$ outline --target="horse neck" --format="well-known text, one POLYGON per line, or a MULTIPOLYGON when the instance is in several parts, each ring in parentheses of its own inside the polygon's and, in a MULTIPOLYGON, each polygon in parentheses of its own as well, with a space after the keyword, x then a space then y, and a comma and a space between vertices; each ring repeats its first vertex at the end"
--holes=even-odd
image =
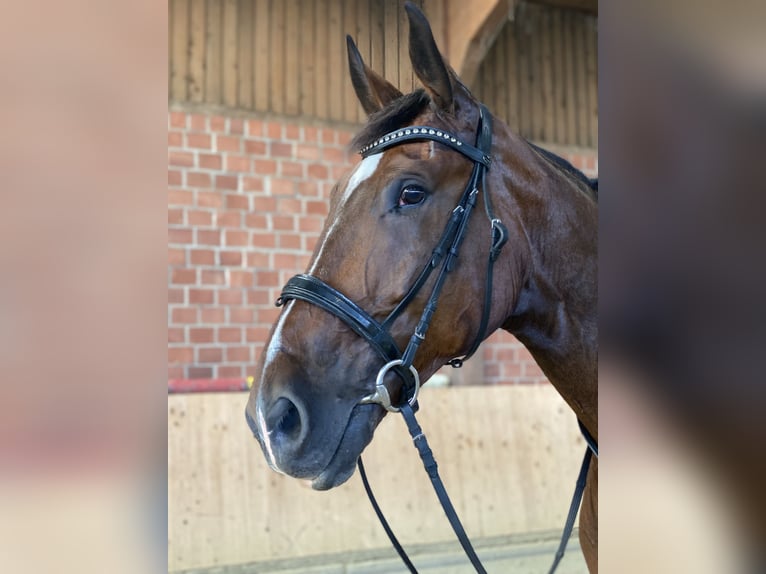
POLYGON ((547 377, 593 435, 597 437, 597 362, 598 352, 597 329, 597 208, 594 200, 584 187, 547 161, 523 142, 515 142, 511 153, 502 158, 507 169, 500 170, 500 184, 507 190, 505 206, 508 220, 516 218, 526 238, 528 249, 513 249, 516 256, 509 267, 516 271, 510 275, 518 284, 518 297, 511 305, 502 327, 517 337, 529 350, 547 377))

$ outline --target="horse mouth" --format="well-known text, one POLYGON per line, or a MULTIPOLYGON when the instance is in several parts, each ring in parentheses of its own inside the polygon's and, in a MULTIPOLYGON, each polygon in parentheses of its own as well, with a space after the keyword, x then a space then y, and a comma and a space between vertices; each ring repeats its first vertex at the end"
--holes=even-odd
POLYGON ((358 459, 364 449, 371 441, 376 427, 385 414, 385 410, 378 406, 370 404, 371 405, 357 405, 351 412, 348 423, 334 453, 326 467, 311 481, 311 487, 315 490, 327 490, 339 486, 348 480, 354 473, 358 459))

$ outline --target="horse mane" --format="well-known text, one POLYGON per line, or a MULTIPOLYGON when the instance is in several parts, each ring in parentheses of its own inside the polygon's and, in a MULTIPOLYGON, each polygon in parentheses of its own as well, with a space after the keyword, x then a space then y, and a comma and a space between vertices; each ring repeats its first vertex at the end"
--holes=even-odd
POLYGON ((384 108, 370 116, 368 122, 352 140, 349 145, 353 150, 359 150, 381 137, 408 124, 420 114, 430 102, 430 98, 422 88, 396 99, 384 108))
POLYGON ((530 146, 547 160, 572 177, 577 181, 586 185, 593 193, 594 199, 598 200, 598 178, 589 178, 565 159, 552 152, 534 144, 528 141, 527 142, 530 146))

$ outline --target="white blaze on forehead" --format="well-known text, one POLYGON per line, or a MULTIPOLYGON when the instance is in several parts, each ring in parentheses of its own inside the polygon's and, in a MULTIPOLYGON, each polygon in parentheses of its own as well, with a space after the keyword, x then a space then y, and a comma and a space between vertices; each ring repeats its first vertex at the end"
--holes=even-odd
POLYGON ((324 247, 328 240, 332 235, 340 218, 342 210, 356 189, 366 180, 374 174, 383 155, 381 152, 367 157, 360 162, 357 166, 349 179, 338 206, 336 218, 332 223, 325 236, 323 244, 320 247, 316 257, 308 272, 310 274, 314 274, 317 266, 322 257, 324 247))
POLYGON ((347 186, 342 196, 341 203, 345 203, 350 197, 353 192, 360 184, 371 176, 375 171, 382 157, 383 153, 379 153, 367 157, 359 163, 349 179, 347 186))

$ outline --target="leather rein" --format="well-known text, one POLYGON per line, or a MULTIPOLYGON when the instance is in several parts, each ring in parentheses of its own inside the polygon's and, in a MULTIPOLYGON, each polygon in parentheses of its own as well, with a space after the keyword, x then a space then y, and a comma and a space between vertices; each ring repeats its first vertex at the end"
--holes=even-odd
MULTIPOLYGON (((454 358, 447 363, 457 369, 475 353, 486 334, 491 308, 493 266, 508 238, 507 228, 494 214, 485 182, 485 175, 490 166, 492 135, 491 116, 486 107, 480 104, 480 113, 475 146, 465 143, 451 133, 428 126, 410 126, 392 131, 360 150, 360 155, 364 158, 404 143, 416 141, 432 141, 444 144, 473 161, 473 169, 461 198, 451 214, 440 239, 418 277, 407 293, 386 318, 379 322, 342 293, 315 276, 304 274, 295 275, 285 285, 275 305, 281 306, 290 300, 297 299, 313 304, 336 316, 371 345, 385 363, 378 373, 374 392, 360 400, 360 404, 378 404, 390 412, 401 412, 443 508, 458 539, 477 572, 487 574, 471 544, 439 476, 436 462, 414 414, 418 408, 417 399, 420 388, 419 375, 413 364, 418 348, 425 338, 447 276, 455 267, 459 250, 466 233, 469 219, 481 189, 486 215, 490 222, 491 244, 488 259, 484 301, 480 325, 472 346, 464 356, 454 358), (403 310, 411 303, 437 268, 438 275, 416 328, 402 353, 390 333, 390 327, 403 310), (395 405, 383 379, 392 370, 402 382, 399 399, 395 405)), ((360 456, 358 465, 365 489, 376 513, 393 546, 411 573, 418 573, 388 524, 374 497, 360 456)), ((587 448, 561 544, 552 568, 551 573, 560 560, 571 531, 584 487, 591 451, 587 448)))

